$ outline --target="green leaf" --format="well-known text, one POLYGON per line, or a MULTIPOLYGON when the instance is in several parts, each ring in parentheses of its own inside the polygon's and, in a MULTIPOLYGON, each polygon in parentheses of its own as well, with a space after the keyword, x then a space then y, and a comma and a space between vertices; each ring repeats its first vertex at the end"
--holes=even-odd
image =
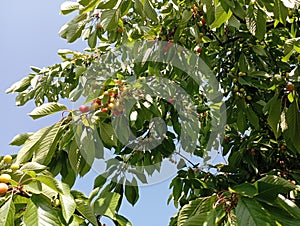
POLYGON ((140 0, 136 0, 134 3, 134 8, 137 13, 143 18, 145 18, 145 14, 143 9, 143 5, 141 1, 140 0))
POLYGON ((85 128, 82 133, 80 139, 80 153, 84 159, 87 165, 92 166, 93 163, 95 159, 95 155, 96 151, 95 143, 98 143, 95 141, 95 137, 96 137, 93 133, 89 131, 85 128))
POLYGON ((79 172, 80 168, 80 162, 82 158, 81 153, 80 155, 80 150, 78 148, 77 141, 74 139, 71 143, 68 152, 68 156, 69 162, 73 170, 76 174, 79 172))
POLYGON ((70 219, 75 211, 76 207, 76 204, 74 199, 70 192, 70 190, 69 186, 63 183, 62 186, 62 194, 59 196, 62 208, 62 212, 63 216, 67 223, 70 219))
POLYGON ((33 156, 32 161, 42 164, 47 165, 49 164, 55 152, 56 148, 58 142, 61 137, 60 129, 61 127, 61 122, 59 122, 54 125, 55 126, 51 126, 48 130, 42 137, 39 141, 38 147, 36 149, 33 153, 33 156))
POLYGON ((24 191, 25 190, 30 193, 37 194, 41 194, 43 192, 43 188, 41 182, 37 181, 32 181, 29 183, 24 185, 23 189, 24 187, 24 191))
POLYGON ((37 180, 48 186, 50 188, 56 192, 61 194, 63 193, 62 188, 62 186, 60 182, 56 179, 50 176, 39 174, 38 174, 36 178, 36 180, 37 180))
POLYGON ((25 225, 36 226, 62 225, 61 224, 58 217, 58 212, 54 210, 48 200, 47 200, 41 195, 32 195, 32 196, 27 205, 24 215, 24 221, 25 225))
POLYGON ((250 197, 251 198, 256 195, 258 194, 257 188, 253 185, 249 183, 244 183, 239 185, 232 187, 234 188, 230 188, 230 191, 241 195, 244 196, 250 197))
POLYGON ((95 180, 94 183, 94 188, 103 188, 101 187, 105 184, 107 179, 107 175, 104 173, 105 174, 98 175, 95 180))
POLYGON ((152 5, 150 1, 148 0, 144 0, 144 12, 147 17, 156 23, 158 23, 158 18, 157 14, 152 5))
POLYGON ((217 4, 215 15, 216 20, 215 18, 215 20, 210 26, 211 29, 218 28, 222 25, 227 21, 229 20, 232 14, 233 13, 229 10, 228 12, 225 11, 221 5, 220 3, 218 6, 217 4))
POLYGON ((10 143, 10 145, 15 146, 20 146, 24 144, 33 133, 25 133, 23 134, 19 134, 14 137, 10 143))
POLYGON ((186 24, 191 18, 193 14, 194 13, 190 11, 192 10, 185 10, 182 15, 182 18, 180 22, 180 25, 185 26, 186 24))
POLYGON ((288 127, 288 129, 284 132, 285 138, 288 138, 292 143, 295 147, 298 152, 300 153, 300 141, 299 137, 300 131, 300 113, 298 109, 298 106, 297 101, 294 101, 289 107, 286 114, 286 119, 288 127))
POLYGON ((117 146, 117 138, 113 128, 111 124, 103 123, 101 123, 100 126, 100 135, 103 142, 104 143, 109 146, 117 146))
POLYGON ((96 215, 103 215, 108 217, 114 220, 116 219, 115 214, 117 207, 119 203, 120 198, 121 198, 120 194, 113 192, 108 192, 104 191, 104 192, 100 194, 99 198, 96 199, 94 205, 94 210, 96 215))
POLYGON ((123 216, 116 214, 116 220, 119 224, 121 226, 132 226, 131 222, 123 216))
POLYGON ((260 203, 253 199, 245 197, 240 197, 236 209, 236 213, 237 221, 238 225, 249 226, 276 226, 276 224, 274 221, 268 213, 262 206, 260 203))
POLYGON ((25 77, 27 78, 23 78, 22 80, 15 83, 8 89, 5 91, 6 93, 21 92, 28 88, 29 87, 31 83, 30 84, 31 78, 29 77, 25 77))
POLYGON ((273 201, 276 199, 278 194, 286 194, 290 191, 296 188, 296 186, 291 183, 283 178, 272 175, 268 175, 260 179, 253 184, 257 187, 259 193, 256 197, 261 200, 266 202, 273 201))
POLYGON ((89 12, 95 9, 97 5, 102 1, 100 0, 90 0, 92 1, 88 1, 88 3, 84 8, 84 9, 80 11, 80 14, 84 14, 89 12))
MULTIPOLYGON (((267 53, 266 52, 262 47, 255 45, 256 46, 252 46, 252 50, 257 54, 261 56, 267 57, 267 53)), ((255 74, 256 72, 257 74, 257 71, 252 72, 255 74)), ((265 72, 258 72, 260 73, 267 73, 265 72)))
POLYGON ((76 208, 80 214, 85 217, 88 221, 94 225, 98 225, 98 223, 93 210, 89 204, 88 203, 88 202, 78 199, 75 199, 76 204, 76 208))
POLYGON ((240 132, 243 133, 247 128, 247 123, 243 109, 239 109, 238 115, 237 118, 237 126, 240 132))
POLYGON ((280 22, 285 25, 286 23, 286 19, 288 15, 288 9, 286 8, 281 0, 275 0, 274 8, 273 13, 274 11, 274 17, 280 22))
POLYGON ((247 106, 246 109, 246 113, 247 117, 250 122, 254 127, 255 129, 259 129, 259 119, 258 117, 252 109, 252 107, 251 106, 247 106))
POLYGON ((79 9, 80 4, 77 2, 69 1, 65 1, 67 2, 62 3, 61 8, 61 13, 64 15, 68 14, 78 9, 79 9))
POLYGON ((95 47, 97 43, 97 30, 94 30, 91 34, 88 39, 88 44, 90 48, 95 48, 95 47))
POLYGON ((64 105, 57 103, 53 102, 51 103, 46 103, 36 108, 30 113, 29 114, 33 119, 37 119, 51 114, 65 110, 67 110, 67 107, 64 105))
POLYGON ((27 162, 29 163, 25 163, 20 169, 20 170, 35 171, 43 170, 47 168, 47 166, 39 164, 40 163, 34 162, 27 162))
POLYGON ((114 8, 114 7, 118 2, 118 0, 103 0, 105 1, 100 1, 99 6, 98 4, 97 9, 110 9, 114 8))
POLYGON ((1 206, 0 211, 0 225, 3 226, 13 226, 14 224, 15 206, 13 202, 13 196, 11 195, 9 199, 1 206))
POLYGON ((255 35, 256 36, 258 40, 262 40, 263 39, 266 32, 266 16, 265 12, 260 9, 258 9, 257 14, 256 28, 255 35))
POLYGON ((28 162, 32 157, 33 153, 36 149, 37 145, 40 140, 49 129, 51 127, 46 127, 42 129, 33 134, 25 143, 23 147, 19 150, 16 160, 16 163, 21 164, 19 163, 28 162))
POLYGON ((267 105, 268 107, 268 116, 267 121, 271 128, 274 133, 274 134, 277 139, 280 135, 280 119, 282 107, 281 104, 282 100, 278 98, 278 94, 275 94, 273 98, 271 99, 267 105))
POLYGON ((280 206, 280 207, 286 211, 292 216, 297 219, 300 219, 300 208, 292 201, 286 198, 282 195, 279 194, 277 199, 276 200, 276 204, 280 206))
POLYGON ((125 188, 125 194, 126 198, 131 205, 134 206, 138 200, 139 198, 139 193, 136 179, 134 178, 133 177, 132 182, 130 182, 127 180, 126 179, 125 188))
POLYGON ((101 15, 101 24, 104 30, 108 30, 108 31, 112 30, 116 30, 117 28, 119 17, 119 11, 115 9, 111 9, 109 10, 103 11, 101 15))
POLYGON ((59 33, 61 37, 66 39, 71 43, 78 39, 81 35, 83 29, 88 21, 87 18, 87 14, 83 14, 76 16, 76 17, 66 24, 60 29, 59 33))
POLYGON ((178 178, 176 178, 172 181, 173 185, 173 190, 172 194, 173 194, 174 203, 177 203, 182 193, 183 182, 182 179, 178 178))
POLYGON ((244 53, 242 53, 242 55, 241 53, 238 61, 238 64, 240 71, 244 72, 248 72, 249 68, 249 64, 247 59, 244 53))
POLYGON ((126 143, 135 138, 131 131, 128 125, 128 120, 125 115, 119 115, 119 116, 115 118, 112 122, 112 127, 113 125, 114 131, 118 134, 116 134, 118 138, 122 143, 126 143))
POLYGON ((179 213, 178 218, 178 226, 186 226, 205 225, 215 225, 215 223, 216 217, 212 216, 215 215, 215 210, 213 206, 214 203, 216 199, 215 195, 211 196, 202 198, 198 198, 189 202, 189 203, 183 206, 179 213))

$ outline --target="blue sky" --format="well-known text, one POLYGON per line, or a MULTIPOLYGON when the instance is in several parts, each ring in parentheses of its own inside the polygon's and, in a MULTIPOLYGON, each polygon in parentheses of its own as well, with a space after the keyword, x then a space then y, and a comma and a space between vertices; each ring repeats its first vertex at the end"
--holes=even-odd
MULTIPOLYGON (((60 61, 57 55, 57 50, 67 48, 80 51, 86 47, 86 43, 80 41, 73 44, 69 44, 64 40, 59 37, 58 32, 61 26, 71 18, 59 15, 59 10, 60 6, 63 1, 56 1, 50 0, 42 1, 38 0, 22 1, 11 0, 1 2, 2 11, 0 15, 1 38, 0 45, 1 52, 0 57, 0 64, 2 81, 0 87, 0 98, 2 105, 0 134, 1 138, 0 147, 0 155, 17 153, 17 148, 8 145, 12 138, 17 134, 31 131, 33 132, 60 119, 60 115, 55 115, 47 118, 34 121, 26 115, 35 107, 31 102, 23 107, 15 107, 15 95, 9 95, 5 94, 5 90, 15 82, 18 81, 30 72, 30 66, 34 66, 41 67, 51 65, 60 61)), ((170 181, 167 181, 160 184, 142 187, 140 191, 140 199, 136 206, 132 208, 129 204, 124 203, 121 209, 120 213, 130 219, 134 226, 164 226, 168 225, 169 219, 175 212, 173 205, 166 206, 167 199, 170 193, 168 189, 170 181)), ((93 178, 97 175, 91 172, 88 177, 76 184, 75 188, 81 189, 88 194, 93 185, 93 178)), ((114 225, 107 222, 107 226, 114 225)))

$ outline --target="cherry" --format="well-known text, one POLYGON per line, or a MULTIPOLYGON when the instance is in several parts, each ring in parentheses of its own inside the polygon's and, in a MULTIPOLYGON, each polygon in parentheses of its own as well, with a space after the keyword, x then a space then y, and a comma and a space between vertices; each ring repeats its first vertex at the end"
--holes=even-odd
POLYGON ((103 28, 101 24, 99 24, 101 23, 97 24, 97 29, 100 30, 103 28))
POLYGON ((100 105, 101 105, 101 100, 97 98, 98 99, 95 99, 91 102, 93 103, 91 104, 96 103, 100 105))
POLYGON ((15 171, 19 169, 20 167, 20 165, 16 163, 13 163, 10 167, 11 170, 15 171))
POLYGON ((287 84, 289 85, 285 85, 287 86, 285 87, 287 91, 291 92, 292 91, 294 90, 294 85, 292 84, 287 84))
POLYGON ((4 163, 9 164, 12 162, 12 156, 10 155, 5 155, 3 159, 4 163))
POLYGON ((113 103, 109 103, 108 105, 108 109, 111 110, 114 108, 114 104, 113 103))
POLYGON ((195 168, 194 171, 194 173, 197 173, 201 170, 199 168, 195 168))
POLYGON ((6 194, 6 193, 8 189, 8 185, 4 183, 0 183, 0 195, 2 195, 6 194))
POLYGON ((106 113, 108 110, 108 108, 103 108, 102 107, 101 112, 106 113))
POLYGON ((109 101, 111 102, 109 103, 113 103, 115 100, 114 96, 113 98, 112 96, 109 101))
POLYGON ((205 25, 206 23, 206 21, 203 17, 201 20, 202 25, 205 25))
POLYGON ((83 113, 85 113, 89 111, 91 109, 89 107, 85 105, 81 105, 79 108, 79 110, 83 113))
POLYGON ((118 28, 117 32, 120 33, 124 32, 123 31, 123 29, 122 28, 118 28))
POLYGON ((11 180, 11 176, 8 174, 3 174, 1 175, 0 176, 0 183, 7 183, 11 180))
POLYGON ((99 110, 100 108, 100 104, 99 104, 96 102, 95 102, 91 104, 91 108, 95 111, 99 110))
POLYGON ((201 54, 202 50, 201 46, 200 48, 199 46, 196 51, 197 53, 201 54))

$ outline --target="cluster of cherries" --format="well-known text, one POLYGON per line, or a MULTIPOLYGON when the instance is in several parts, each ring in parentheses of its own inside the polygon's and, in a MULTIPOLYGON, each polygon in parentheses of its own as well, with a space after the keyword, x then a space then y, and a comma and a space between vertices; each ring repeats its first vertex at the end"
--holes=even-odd
MULTIPOLYGON (((122 87, 115 89, 111 89, 105 90, 101 96, 97 98, 92 101, 90 106, 86 105, 81 105, 78 110, 82 113, 86 113, 91 112, 100 111, 104 113, 113 113, 114 115, 118 115, 122 112, 116 106, 118 105, 117 101, 119 94, 123 91, 124 87, 122 87)), ((123 85, 122 81, 117 80, 116 83, 119 85, 123 85)))
MULTIPOLYGON (((5 173, 0 175, 0 196, 5 195, 7 192, 9 188, 9 184, 11 180, 11 176, 8 174, 5 173)), ((4 157, 2 161, 7 165, 10 165, 10 169, 14 171, 19 169, 21 167, 18 164, 14 163, 12 163, 12 156, 8 155, 4 156, 4 157)))

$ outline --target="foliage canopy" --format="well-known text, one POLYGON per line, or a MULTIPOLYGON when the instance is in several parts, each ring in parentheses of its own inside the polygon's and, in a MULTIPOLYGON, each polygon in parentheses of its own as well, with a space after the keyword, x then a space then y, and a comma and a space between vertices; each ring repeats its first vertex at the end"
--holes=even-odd
POLYGON ((170 226, 223 225, 300 225, 299 191, 300 175, 299 155, 300 151, 300 113, 299 109, 300 15, 299 1, 277 0, 214 0, 178 1, 134 0, 80 0, 64 2, 61 7, 61 14, 74 13, 74 18, 61 28, 59 35, 71 43, 81 38, 87 42, 88 48, 81 53, 64 49, 57 51, 62 62, 43 68, 32 67, 32 73, 10 87, 6 93, 16 93, 16 105, 21 106, 33 100, 37 107, 28 115, 35 119, 62 111, 62 118, 56 123, 33 133, 20 134, 13 138, 10 145, 20 146, 19 152, 11 158, 0 156, 0 173, 12 176, 8 183, 0 177, 0 182, 9 185, 7 192, 0 193, 0 225, 101 225, 101 216, 109 217, 117 226, 132 225, 118 210, 125 199, 133 205, 139 200, 138 184, 148 184, 148 179, 160 171, 163 162, 169 162, 179 168, 170 185, 171 193, 169 198, 179 210, 170 220, 170 226), (78 175, 82 177, 88 173, 96 160, 104 160, 106 168, 94 181, 94 189, 89 196, 71 189, 78 175), (58 101, 65 99, 75 102, 81 101, 83 97, 85 104, 79 110, 69 109, 58 101), (212 146, 224 159, 214 164, 210 150, 212 146), (187 152, 194 157, 190 161, 180 150, 187 152), (183 61, 187 70, 180 70, 179 66, 183 61), (199 69, 200 77, 190 75, 199 69), (111 154, 110 158, 104 157, 107 151, 111 154), (61 174, 61 180, 56 179, 61 174))

